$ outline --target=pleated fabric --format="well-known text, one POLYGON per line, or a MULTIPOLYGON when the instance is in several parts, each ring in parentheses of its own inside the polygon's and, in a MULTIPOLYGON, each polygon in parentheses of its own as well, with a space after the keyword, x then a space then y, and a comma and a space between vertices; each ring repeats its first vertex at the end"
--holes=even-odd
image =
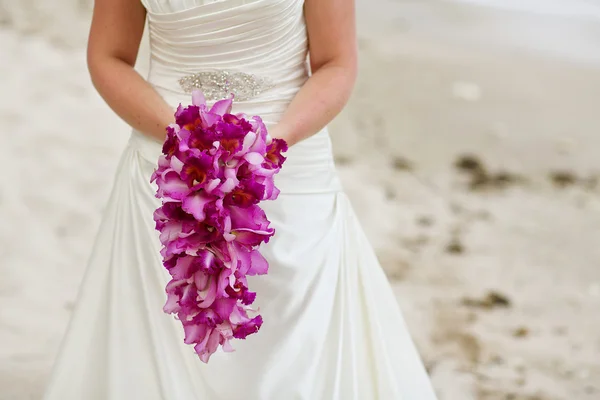
POLYGON ((189 103, 189 96, 182 93, 177 81, 183 76, 202 71, 238 71, 269 78, 276 86, 250 101, 238 102, 236 110, 240 109, 249 114, 260 114, 266 122, 275 122, 308 77, 306 28, 303 15, 303 0, 224 0, 212 2, 197 1, 196 5, 189 7, 190 0, 161 1, 153 0, 143 0, 147 6, 151 48, 151 61, 149 80, 163 97, 173 105, 189 103))
MULTIPOLYGON (((161 311, 166 298, 164 288, 170 277, 161 264, 158 236, 151 215, 159 205, 149 181, 162 147, 159 143, 134 130, 122 156, 72 318, 64 340, 44 400, 436 400, 435 395, 391 289, 337 176, 328 131, 324 130, 290 148, 287 161, 274 183, 282 190, 279 199, 262 204, 277 233, 261 250, 270 264, 269 275, 249 278, 250 288, 258 293, 256 303, 265 321, 259 333, 234 343, 235 353, 217 352, 206 366, 183 341, 182 324, 161 311)), ((144 0, 150 24, 152 59, 148 80, 170 104, 189 103, 188 96, 178 87, 177 80, 184 73, 224 69, 256 74, 274 79, 275 87, 248 101, 234 103, 234 111, 264 116, 272 126, 308 77, 306 62, 307 43, 302 0, 144 0)))

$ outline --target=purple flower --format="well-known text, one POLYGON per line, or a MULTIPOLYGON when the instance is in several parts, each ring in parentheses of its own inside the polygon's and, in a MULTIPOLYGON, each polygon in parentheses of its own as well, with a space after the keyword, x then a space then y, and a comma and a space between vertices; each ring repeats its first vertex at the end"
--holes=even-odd
MULTIPOLYGON (((197 254, 199 250, 203 249, 207 244, 212 242, 219 237, 219 232, 212 226, 211 226, 202 222, 195 225, 190 233, 180 233, 176 236, 172 233, 168 236, 171 240, 162 241, 162 237, 165 232, 161 232, 161 241, 167 250, 167 255, 177 254, 181 254, 183 253, 192 255, 197 254)), ((176 223, 172 223, 172 231, 177 230, 179 228, 176 223)))
POLYGON ((160 231, 171 222, 176 221, 179 223, 188 222, 192 222, 194 221, 193 217, 185 212, 181 207, 181 203, 177 202, 165 202, 162 206, 155 210, 154 215, 154 220, 156 224, 156 229, 160 231))
POLYGON ((210 334, 210 328, 204 324, 200 324, 184 323, 184 328, 185 336, 184 343, 189 344, 193 344, 203 342, 205 337, 206 337, 207 333, 210 334))
POLYGON ((179 246, 178 241, 186 239, 192 236, 195 223, 188 221, 168 220, 161 224, 159 239, 168 251, 169 255, 185 251, 185 246, 179 246), (183 249, 179 251, 174 251, 175 248, 183 249))
POLYGON ((227 194, 224 199, 224 204, 230 206, 235 206, 243 208, 247 208, 259 202, 263 198, 265 190, 264 186, 252 180, 246 179, 237 187, 227 194))
POLYGON ((200 358, 202 362, 208 363, 210 357, 217 349, 220 343, 220 334, 218 330, 214 329, 210 333, 206 335, 205 340, 197 344, 194 348, 196 352, 200 358))
POLYGON ((207 180, 215 178, 216 172, 213 158, 205 153, 200 153, 198 157, 188 157, 181 167, 181 179, 187 183, 191 187, 200 184, 200 185, 205 184, 207 180))
POLYGON ((182 152, 188 152, 193 156, 197 156, 203 152, 214 149, 217 136, 213 128, 203 129, 201 124, 193 127, 189 126, 186 128, 182 128, 178 134, 178 138, 180 136, 179 149, 182 152))
POLYGON ((248 275, 250 276, 255 275, 262 275, 268 273, 268 262, 257 249, 249 248, 243 244, 236 241, 233 241, 228 244, 230 253, 234 255, 231 262, 234 262, 236 270, 243 276, 248 275))
POLYGON ((164 312, 169 313, 178 313, 181 309, 179 302, 181 298, 183 287, 187 283, 183 280, 177 280, 173 279, 166 285, 167 300, 163 308, 164 312))
POLYGON ((233 286, 227 286, 225 290, 226 294, 232 299, 237 299, 241 300, 241 303, 245 305, 249 305, 253 303, 256 297, 256 293, 249 291, 247 285, 246 280, 242 278, 238 278, 233 286))
POLYGON ((216 114, 220 116, 225 116, 223 115, 228 114, 231 112, 233 100, 233 95, 231 95, 231 97, 226 99, 220 100, 216 102, 215 103, 209 112, 209 113, 214 114, 216 114))
POLYGON ((286 159, 281 153, 288 150, 287 144, 284 140, 280 139, 273 139, 271 143, 266 147, 265 166, 267 168, 275 168, 280 169, 286 159))
POLYGON ((249 259, 249 263, 250 265, 246 273, 248 275, 262 275, 268 273, 268 262, 263 256, 257 249, 250 250, 249 259))
POLYGON ((263 322, 262 317, 259 315, 249 320, 247 317, 242 320, 245 322, 240 323, 233 331, 233 336, 238 339, 245 339, 249 335, 258 332, 263 322))
POLYGON ((169 263, 172 266, 167 268, 173 279, 174 280, 183 281, 188 279, 192 277, 194 273, 198 270, 198 266, 195 257, 187 255, 178 256, 172 257, 169 263))
POLYGON ((224 320, 228 320, 237 302, 235 298, 220 298, 214 302, 213 307, 212 307, 215 311, 220 317, 220 318, 224 320))
POLYGON ((163 310, 178 317, 184 328, 186 344, 194 345, 194 349, 203 362, 207 362, 220 345, 224 351, 233 351, 231 339, 243 339, 259 330, 263 321, 250 306, 258 295, 248 289, 247 276, 267 274, 268 262, 259 251, 259 246, 269 241, 274 232, 264 212, 259 206, 261 200, 276 198, 279 192, 274 184, 273 178, 285 160, 282 153, 288 149, 284 141, 276 139, 269 142, 266 127, 259 117, 248 118, 243 114, 231 115, 233 97, 216 102, 209 110, 204 95, 199 91, 193 91, 191 106, 179 106, 175 115, 176 123, 168 127, 162 155, 150 180, 158 186, 156 195, 164 203, 154 213, 154 219, 162 246, 161 252, 164 266, 172 277, 165 290, 167 297, 163 310))
POLYGON ((267 130, 261 118, 255 115, 252 122, 253 127, 256 134, 256 138, 249 150, 263 155, 266 153, 267 139, 267 130))
POLYGON ((202 271, 199 271, 194 274, 194 281, 198 288, 197 297, 193 299, 195 300, 195 305, 200 308, 206 308, 211 306, 216 299, 217 291, 217 276, 207 274, 202 271), (201 282, 205 286, 199 285, 201 282))
POLYGON ((231 155, 239 152, 243 149, 244 141, 246 134, 250 131, 251 125, 247 123, 247 121, 238 118, 228 113, 224 118, 225 119, 218 124, 218 129, 220 133, 219 139, 221 148, 231 155))
POLYGON ((219 272, 223 267, 223 262, 216 257, 213 251, 206 247, 200 249, 194 254, 190 255, 185 253, 176 255, 165 261, 165 266, 174 280, 189 280, 196 272, 200 271, 208 275, 215 274, 219 272))
POLYGON ((262 200, 274 200, 278 197, 279 193, 279 189, 275 187, 274 180, 272 176, 259 176, 256 178, 256 182, 264 186, 265 190, 262 200))
POLYGON ((182 180, 180 176, 176 171, 170 169, 161 174, 156 177, 156 182, 158 186, 157 197, 165 199, 167 201, 180 201, 188 195, 190 189, 186 182, 182 180))
POLYGON ((183 199, 182 205, 182 209, 188 213, 193 215, 195 219, 201 222, 205 220, 206 216, 205 211, 206 206, 212 202, 217 201, 217 196, 211 195, 204 192, 199 192, 189 195, 183 199))
POLYGON ((163 145, 162 152, 168 156, 172 156, 176 153, 178 149, 178 145, 177 134, 179 131, 179 125, 170 125, 166 128, 167 132, 167 136, 165 141, 163 145))
POLYGON ((182 129, 185 129, 190 132, 202 126, 202 122, 200 116, 200 109, 198 106, 192 105, 184 108, 180 105, 175 115, 176 124, 182 129))
POLYGON ((240 243, 250 246, 257 246, 263 242, 268 242, 269 238, 274 234, 274 229, 269 227, 269 223, 264 212, 259 206, 254 205, 247 208, 233 207, 229 208, 231 219, 231 233, 236 236, 235 240, 240 243))

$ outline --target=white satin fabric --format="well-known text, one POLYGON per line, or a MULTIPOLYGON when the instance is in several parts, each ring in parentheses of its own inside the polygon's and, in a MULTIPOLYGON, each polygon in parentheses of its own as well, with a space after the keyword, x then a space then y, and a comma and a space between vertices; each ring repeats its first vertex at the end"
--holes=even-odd
MULTIPOLYGON (((391 289, 336 175, 327 129, 290 148, 285 166, 275 180, 282 193, 276 201, 262 203, 277 235, 261 249, 270 263, 269 275, 251 279, 250 287, 258 293, 256 303, 265 321, 259 333, 234 343, 235 353, 217 352, 205 366, 184 342, 180 323, 162 312, 168 275, 161 264, 159 241, 151 215, 159 203, 149 181, 160 152, 160 144, 134 131, 119 164, 115 181, 78 298, 77 305, 61 348, 44 400, 435 400, 436 396, 408 332, 391 289)), ((306 61, 307 43, 302 0, 143 0, 148 11, 152 56, 148 80, 171 105, 190 103, 190 96, 181 92, 177 80, 182 76, 197 72, 223 69, 267 76, 277 85, 251 101, 235 103, 234 111, 263 116, 269 124, 274 124, 308 76, 306 61)))

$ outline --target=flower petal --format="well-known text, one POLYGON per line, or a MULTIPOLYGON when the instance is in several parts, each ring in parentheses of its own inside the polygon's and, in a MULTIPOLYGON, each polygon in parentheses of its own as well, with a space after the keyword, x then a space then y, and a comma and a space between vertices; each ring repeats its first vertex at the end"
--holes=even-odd
POLYGON ((258 250, 252 250, 251 254, 250 263, 251 265, 248 271, 248 275, 263 275, 267 273, 269 266, 267 260, 263 256, 258 250))
POLYGON ((212 107, 210 110, 210 113, 214 113, 220 115, 222 115, 230 113, 232 107, 233 97, 232 95, 231 97, 221 100, 217 101, 212 107))
POLYGON ((184 328, 185 336, 184 343, 188 344, 192 344, 202 342, 205 338, 205 337, 209 330, 206 325, 196 324, 184 324, 184 328))
POLYGON ((252 164, 253 165, 259 165, 264 162, 264 157, 260 154, 255 152, 251 152, 244 155, 244 159, 248 161, 248 163, 252 164))
POLYGON ((198 192, 184 198, 182 204, 182 209, 188 213, 194 216, 195 219, 200 222, 204 221, 206 217, 205 209, 207 205, 216 200, 216 197, 211 195, 206 195, 202 192, 198 192))
POLYGON ((206 105, 206 101, 205 97, 203 93, 200 89, 196 89, 192 90, 192 104, 196 106, 204 106, 206 105))
POLYGON ((245 339, 249 335, 258 332, 263 322, 262 317, 259 315, 249 321, 239 326, 234 330, 233 335, 236 338, 241 339, 245 339))
POLYGON ((177 200, 182 200, 189 192, 189 188, 187 184, 183 181, 181 179, 179 175, 176 171, 172 170, 168 172, 157 178, 157 184, 159 188, 157 192, 160 197, 172 199, 177 200))
POLYGON ((224 319, 228 319, 231 313, 232 313, 237 301, 236 299, 228 298, 222 298, 217 300, 213 303, 212 307, 217 313, 220 317, 224 319))

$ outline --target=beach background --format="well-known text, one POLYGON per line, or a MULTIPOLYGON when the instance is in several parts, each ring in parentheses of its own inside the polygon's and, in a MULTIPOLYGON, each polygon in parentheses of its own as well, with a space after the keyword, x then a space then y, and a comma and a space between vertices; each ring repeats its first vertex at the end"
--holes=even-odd
MULTIPOLYGON (((357 0, 360 56, 360 76, 348 108, 331 124, 336 160, 349 195, 391 281, 413 335, 441 400, 599 400, 600 392, 600 2, 595 0, 357 0)), ((129 128, 114 116, 92 88, 85 64, 85 44, 92 6, 90 0, 0 0, 0 400, 39 400, 70 315, 119 156, 129 136, 129 128)), ((139 70, 147 68, 148 47, 145 41, 140 57, 139 70)))

